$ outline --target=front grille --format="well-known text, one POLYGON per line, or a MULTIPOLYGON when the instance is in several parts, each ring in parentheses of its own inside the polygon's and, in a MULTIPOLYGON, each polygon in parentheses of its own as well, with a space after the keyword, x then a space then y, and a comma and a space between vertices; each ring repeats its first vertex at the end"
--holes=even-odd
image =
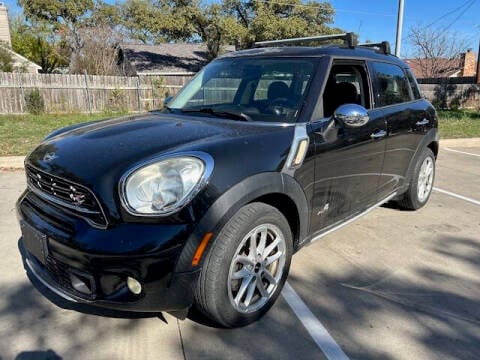
POLYGON ((96 294, 95 290, 96 288, 94 278, 89 274, 85 273, 81 273, 68 267, 68 266, 50 256, 46 256, 46 262, 45 267, 50 277, 62 288, 73 295, 91 300, 95 299, 96 294), (87 292, 79 292, 72 286, 72 282, 71 273, 78 277, 81 277, 89 291, 87 292))
POLYGON ((105 227, 107 222, 101 207, 99 203, 91 191, 85 187, 39 170, 27 165, 26 170, 27 181, 29 189, 39 196, 48 201, 63 207, 73 214, 83 218, 94 226, 105 227))

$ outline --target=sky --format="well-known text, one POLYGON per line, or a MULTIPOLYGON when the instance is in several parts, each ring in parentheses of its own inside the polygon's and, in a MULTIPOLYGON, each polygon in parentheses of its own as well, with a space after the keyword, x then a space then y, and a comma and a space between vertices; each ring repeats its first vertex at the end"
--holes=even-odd
MULTIPOLYGON (((436 29, 440 29, 457 33, 459 37, 468 39, 468 45, 477 53, 479 48, 480 34, 480 0, 404 0, 404 18, 401 56, 408 56, 411 50, 408 39, 409 28, 418 25, 427 26, 431 25, 436 29)), ((386 40, 390 42, 393 52, 395 45, 398 6, 399 0, 330 0, 336 12, 335 25, 345 30, 359 33, 361 42, 368 40, 375 42, 386 40)))
MULTIPOLYGON (((480 37, 480 0, 405 0, 404 22, 402 42, 402 57, 408 56, 411 52, 408 37, 409 27, 417 25, 431 25, 442 30, 448 27, 448 31, 455 32, 462 38, 467 38, 469 47, 478 53, 480 37)), ((378 42, 386 40, 391 42, 393 52, 395 45, 398 0, 330 0, 336 12, 334 25, 348 31, 353 31, 359 33, 361 43, 367 40, 378 42)), ((9 13, 14 16, 22 11, 17 7, 17 0, 0 0, 0 2, 4 2, 9 9, 9 13)), ((106 2, 113 2, 112 0, 106 2)))

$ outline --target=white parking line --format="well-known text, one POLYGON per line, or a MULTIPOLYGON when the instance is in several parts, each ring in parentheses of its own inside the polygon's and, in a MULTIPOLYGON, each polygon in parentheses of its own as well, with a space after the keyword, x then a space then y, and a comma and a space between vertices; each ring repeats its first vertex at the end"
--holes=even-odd
POLYGON ((454 152, 468 155, 473 156, 480 157, 480 154, 478 154, 467 152, 457 150, 446 147, 443 149, 451 152, 454 152))
POLYGON ((329 360, 350 360, 331 336, 323 325, 315 316, 295 291, 286 281, 282 293, 284 298, 315 342, 320 349, 329 360))
POLYGON ((474 199, 458 194, 445 190, 434 187, 433 190, 450 196, 466 201, 477 205, 480 205, 480 201, 474 199))

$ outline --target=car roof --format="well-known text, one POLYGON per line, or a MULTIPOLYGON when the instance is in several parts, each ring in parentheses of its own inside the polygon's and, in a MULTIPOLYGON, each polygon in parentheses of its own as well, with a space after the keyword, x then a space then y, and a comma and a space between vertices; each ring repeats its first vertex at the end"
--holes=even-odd
POLYGON ((369 60, 386 61, 400 66, 404 68, 408 68, 408 65, 394 55, 390 54, 385 54, 370 48, 362 47, 356 47, 352 48, 344 46, 330 46, 318 47, 296 46, 286 46, 282 47, 266 47, 243 50, 228 53, 220 57, 220 59, 226 58, 245 57, 315 57, 326 56, 339 57, 347 59, 356 59, 369 60))

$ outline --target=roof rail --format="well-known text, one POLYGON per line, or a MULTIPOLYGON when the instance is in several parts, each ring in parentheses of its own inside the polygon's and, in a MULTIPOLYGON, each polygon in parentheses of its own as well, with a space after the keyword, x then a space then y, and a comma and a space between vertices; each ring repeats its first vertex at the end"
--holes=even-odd
POLYGON ((289 44, 302 42, 315 41, 323 41, 334 40, 339 39, 344 40, 344 44, 349 47, 353 48, 355 40, 353 31, 348 33, 344 33, 328 35, 316 36, 296 38, 285 39, 265 41, 255 42, 254 45, 255 48, 269 46, 289 44))
POLYGON ((378 49, 385 54, 391 54, 391 50, 390 43, 387 41, 382 41, 384 42, 376 43, 368 43, 358 44, 358 47, 361 47, 376 48, 378 49))

